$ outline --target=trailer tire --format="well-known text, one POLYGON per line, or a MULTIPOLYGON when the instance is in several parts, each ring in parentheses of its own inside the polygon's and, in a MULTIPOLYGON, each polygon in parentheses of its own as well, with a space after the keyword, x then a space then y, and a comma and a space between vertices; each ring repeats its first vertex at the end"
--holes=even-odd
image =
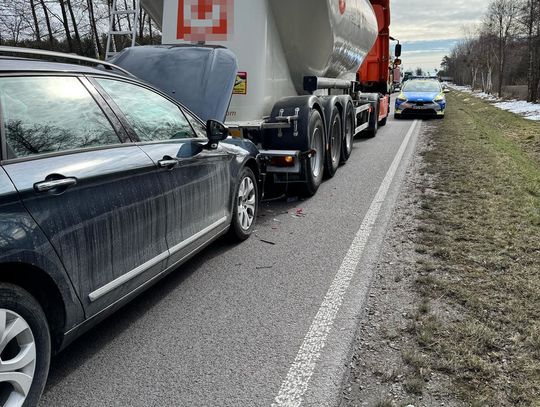
POLYGON ((373 111, 373 119, 370 118, 371 126, 369 127, 372 127, 364 132, 364 133, 366 137, 370 138, 374 138, 376 135, 378 131, 378 114, 379 110, 378 103, 375 103, 375 105, 373 111))
POLYGON ((379 123, 379 127, 382 127, 386 125, 387 124, 387 120, 390 113, 390 105, 388 105, 387 112, 387 113, 384 119, 382 119, 379 123))
POLYGON ((318 110, 312 108, 308 122, 308 136, 310 149, 315 150, 315 155, 308 158, 305 160, 306 182, 301 187, 301 191, 302 195, 310 197, 315 195, 322 182, 324 169, 325 145, 325 127, 321 115, 318 110))
POLYGON ((332 178, 335 174, 339 166, 340 162, 342 139, 343 137, 341 115, 336 105, 332 110, 331 119, 329 125, 328 144, 328 148, 325 161, 325 173, 328 178, 332 178))
POLYGON ((343 127, 344 136, 342 141, 341 156, 340 162, 343 164, 349 159, 352 153, 355 131, 355 114, 353 104, 349 102, 346 108, 345 119, 345 123, 343 127))

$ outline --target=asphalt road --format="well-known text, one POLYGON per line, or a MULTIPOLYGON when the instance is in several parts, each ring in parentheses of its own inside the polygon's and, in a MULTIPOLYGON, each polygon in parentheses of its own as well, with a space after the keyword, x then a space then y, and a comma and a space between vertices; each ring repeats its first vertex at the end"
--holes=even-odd
POLYGON ((400 184, 420 127, 420 123, 411 131, 414 121, 395 121, 390 117, 387 126, 380 129, 376 138, 357 140, 350 160, 332 179, 324 182, 316 196, 308 200, 288 203, 283 200, 261 205, 256 235, 240 245, 219 241, 81 338, 54 359, 41 406, 259 406, 282 405, 337 406, 351 344, 369 287, 372 272, 400 184), (343 270, 349 270, 348 283, 340 288, 337 299, 332 288, 343 270), (329 297, 332 314, 320 313, 329 297), (395 177, 386 177, 394 162, 395 177), (322 315, 324 324, 311 324, 322 315), (281 398, 281 405, 275 401, 278 394, 281 398))

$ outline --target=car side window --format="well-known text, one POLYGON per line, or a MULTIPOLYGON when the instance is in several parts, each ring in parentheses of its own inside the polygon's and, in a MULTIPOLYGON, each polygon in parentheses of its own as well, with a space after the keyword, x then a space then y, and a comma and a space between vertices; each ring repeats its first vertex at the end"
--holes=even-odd
POLYGON ((204 124, 197 118, 188 111, 187 110, 183 110, 185 114, 192 126, 196 133, 198 137, 202 138, 206 138, 207 136, 206 129, 206 125, 204 124))
POLYGON ((145 142, 180 139, 191 138, 195 138, 196 136, 187 119, 178 106, 160 95, 146 88, 133 84, 116 80, 97 78, 97 82, 109 95, 126 117, 141 141, 145 142))
POLYGON ((22 158, 41 154, 117 144, 121 142, 110 122, 86 88, 76 77, 4 77, 0 78, 0 103, 7 146, 8 158, 22 158))

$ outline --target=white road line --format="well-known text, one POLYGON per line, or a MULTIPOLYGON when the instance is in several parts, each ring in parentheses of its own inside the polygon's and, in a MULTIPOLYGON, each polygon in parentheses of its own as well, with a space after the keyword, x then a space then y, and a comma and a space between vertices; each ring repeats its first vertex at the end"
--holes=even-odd
POLYGON ((335 319, 343 301, 344 296, 356 271, 369 237, 377 219, 384 201, 394 178, 418 121, 416 119, 411 126, 396 155, 380 187, 368 210, 358 231, 317 313, 305 338, 272 406, 273 407, 296 407, 300 406, 321 353, 326 343, 327 337, 333 326, 335 319))

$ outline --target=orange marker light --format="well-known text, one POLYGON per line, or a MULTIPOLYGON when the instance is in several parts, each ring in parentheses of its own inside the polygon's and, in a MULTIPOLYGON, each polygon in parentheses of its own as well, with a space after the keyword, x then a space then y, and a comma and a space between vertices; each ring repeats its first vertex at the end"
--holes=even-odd
POLYGON ((270 164, 271 166, 278 167, 294 167, 295 163, 294 157, 292 156, 283 156, 281 157, 272 157, 270 164))

